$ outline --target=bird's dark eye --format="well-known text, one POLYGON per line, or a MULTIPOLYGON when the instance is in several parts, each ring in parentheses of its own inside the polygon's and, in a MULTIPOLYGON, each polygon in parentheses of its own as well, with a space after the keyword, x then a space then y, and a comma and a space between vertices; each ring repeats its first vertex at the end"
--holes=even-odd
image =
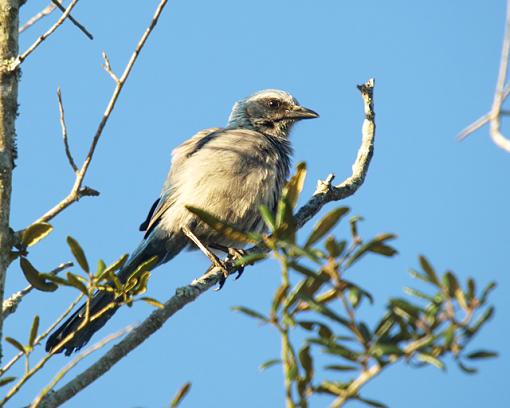
POLYGON ((278 99, 269 99, 267 103, 269 107, 275 109, 280 107, 281 103, 278 99))

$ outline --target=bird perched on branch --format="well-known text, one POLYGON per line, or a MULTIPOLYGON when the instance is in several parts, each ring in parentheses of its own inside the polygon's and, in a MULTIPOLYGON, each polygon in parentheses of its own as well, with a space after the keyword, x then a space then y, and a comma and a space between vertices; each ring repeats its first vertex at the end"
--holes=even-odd
MULTIPOLYGON (((242 232, 263 232, 265 227, 259 211, 261 204, 274 211, 289 171, 292 148, 288 137, 293 125, 299 120, 319 117, 317 113, 301 106, 293 96, 281 90, 264 90, 235 103, 226 128, 212 128, 201 131, 175 149, 172 154, 172 164, 160 196, 153 205, 140 230, 145 231, 144 239, 116 275, 123 283, 142 262, 156 256, 158 265, 168 262, 187 246, 193 245, 182 230, 187 228, 206 246, 217 248, 234 248, 240 245, 211 228, 185 207, 190 206, 200 208, 232 225, 242 232)), ((69 355, 86 344, 95 332, 100 329, 118 308, 113 302, 113 307, 75 333, 74 337, 57 351, 69 355)), ((77 330, 85 318, 86 310, 85 304, 48 337, 46 351, 52 351, 71 333, 77 330)), ((102 291, 96 293, 90 304, 89 315, 94 315, 114 301, 113 294, 102 291)))

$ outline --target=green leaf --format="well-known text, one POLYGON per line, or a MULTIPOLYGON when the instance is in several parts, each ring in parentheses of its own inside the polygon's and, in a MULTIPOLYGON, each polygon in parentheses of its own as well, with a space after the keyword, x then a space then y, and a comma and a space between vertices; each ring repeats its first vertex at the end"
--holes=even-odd
POLYGON ((38 315, 37 314, 34 318, 30 332, 28 345, 32 348, 34 346, 38 331, 39 327, 39 320, 40 320, 38 315))
POLYGON ((164 306, 162 303, 155 299, 150 297, 143 297, 139 299, 141 300, 152 306, 163 310, 164 306))
POLYGON ((352 287, 350 288, 349 289, 349 294, 348 296, 353 308, 355 309, 359 306, 361 298, 361 294, 358 288, 352 287))
POLYGON ((263 321, 264 323, 268 323, 270 321, 264 315, 252 309, 247 308, 242 306, 235 306, 231 308, 233 311, 237 311, 242 313, 250 317, 263 321))
POLYGON ((370 342, 372 338, 372 334, 370 331, 370 330, 366 324, 362 322, 360 322, 357 326, 359 331, 361 334, 366 343, 370 342))
POLYGON ((443 277, 443 281, 447 289, 447 292, 450 297, 454 297, 456 292, 456 291, 461 290, 457 279, 453 273, 449 271, 447 271, 443 277))
POLYGON ((5 340, 17 349, 24 354, 28 353, 27 352, 27 349, 17 340, 11 337, 5 337, 5 340))
POLYGON ((420 298, 425 299, 431 302, 434 302, 434 297, 433 297, 422 292, 416 289, 408 287, 404 287, 404 292, 412 296, 414 296, 420 298))
POLYGON ((397 344, 387 343, 377 343, 371 347, 371 354, 379 357, 385 355, 395 355, 400 356, 404 354, 404 353, 397 344))
MULTIPOLYGON (((138 277, 136 285, 130 290, 133 296, 141 294, 146 292, 147 288, 148 281, 150 277, 151 273, 147 271, 143 273, 138 277)), ((119 281, 119 285, 120 283, 119 279, 115 276, 114 275, 115 281, 116 284, 118 280, 119 281)))
POLYGON ((325 246, 328 252, 330 257, 335 258, 337 258, 342 255, 344 251, 347 244, 347 243, 348 242, 344 241, 337 242, 334 237, 330 236, 331 237, 328 237, 325 243, 325 246))
POLYGON ((300 162, 297 166, 296 174, 293 176, 291 178, 284 188, 283 187, 282 195, 290 205, 291 209, 295 208, 300 194, 304 186, 306 175, 306 163, 300 162))
POLYGON ((361 239, 358 233, 358 222, 364 220, 363 217, 359 216, 353 216, 349 221, 351 229, 351 233, 352 237, 355 242, 361 241, 361 239))
POLYGON ((413 269, 410 269, 409 272, 412 278, 417 279, 427 283, 431 283, 430 279, 429 277, 425 275, 420 273, 413 269))
POLYGON ((387 313, 381 320, 375 330, 375 335, 379 337, 379 338, 383 338, 390 330, 395 324, 395 319, 393 315, 389 313, 387 313))
POLYGON ((189 391, 191 387, 191 383, 187 381, 187 383, 183 385, 177 394, 171 402, 170 407, 171 408, 176 408, 179 406, 183 399, 189 391))
POLYGON ((100 260, 99 258, 98 263, 95 276, 97 277, 101 276, 106 269, 106 265, 104 261, 101 258, 100 260))
POLYGON ((316 278, 320 275, 319 274, 299 263, 294 261, 292 261, 287 265, 291 268, 307 277, 316 278))
POLYGON ((259 206, 259 211, 264 222, 270 231, 273 232, 275 228, 275 221, 274 216, 268 208, 267 206, 263 205, 259 206))
POLYGON ((358 367, 350 365, 329 365, 324 367, 324 369, 328 370, 337 371, 357 371, 358 369, 358 367))
POLYGON ((139 279, 139 277, 143 274, 147 272, 149 272, 157 265, 158 261, 158 256, 153 256, 139 265, 138 265, 134 271, 132 272, 127 280, 127 282, 139 279))
POLYGON ((498 357, 499 354, 497 352, 484 350, 479 350, 466 355, 466 358, 472 360, 481 359, 494 358, 498 357))
POLYGON ((348 320, 340 316, 332 310, 326 306, 317 302, 314 298, 306 295, 302 295, 310 305, 311 309, 336 322, 350 329, 350 324, 348 320))
POLYGON ((256 252, 244 256, 240 258, 235 260, 235 266, 239 266, 239 267, 247 265, 252 265, 259 261, 260 261, 267 258, 267 254, 262 252, 256 252))
POLYGON ((71 286, 67 280, 56 275, 52 274, 44 273, 42 273, 40 274, 43 279, 44 279, 54 283, 58 285, 67 286, 71 286))
POLYGON ((391 234, 381 234, 365 244, 359 247, 359 249, 347 260, 345 264, 345 269, 352 265, 364 255, 368 252, 372 252, 382 254, 387 256, 391 256, 396 255, 397 251, 390 247, 383 244, 385 241, 395 239, 397 235, 391 234))
POLYGON ((475 374, 479 371, 475 368, 471 367, 469 367, 465 365, 460 361, 458 361, 458 365, 461 370, 467 374, 473 375, 471 374, 475 374))
POLYGON ((90 273, 89 265, 84 252, 80 245, 79 244, 73 237, 69 236, 67 238, 67 242, 70 248, 73 255, 80 266, 86 273, 90 273))
POLYGON ((58 289, 58 286, 54 283, 45 281, 44 276, 38 272, 28 260, 24 257, 20 257, 20 266, 27 281, 35 288, 42 291, 48 292, 52 292, 58 289))
POLYGON ((295 304, 295 302, 301 298, 303 293, 305 292, 307 287, 308 279, 299 282, 285 299, 283 305, 283 310, 286 311, 295 304))
POLYGON ((445 349, 450 350, 451 347, 455 339, 455 333, 456 327, 453 323, 445 330, 444 335, 444 345, 445 349))
POLYGON ((388 408, 388 406, 378 401, 364 398, 357 396, 356 399, 361 402, 372 407, 379 408, 388 408))
POLYGON ((202 221, 221 234, 227 238, 238 242, 250 244, 256 244, 259 240, 254 238, 253 234, 247 234, 240 231, 231 225, 221 220, 217 217, 215 215, 211 214, 206 211, 196 207, 192 206, 186 205, 186 209, 192 213, 198 216, 202 221))
POLYGON ((26 248, 35 244, 47 236, 53 229, 53 228, 50 224, 43 222, 37 223, 31 225, 22 232, 21 237, 21 247, 26 248))
POLYGON ((4 377, 0 378, 0 387, 4 386, 14 381, 18 377, 9 376, 11 377, 4 377))
POLYGON ((370 304, 373 304, 374 302, 373 296, 367 291, 359 286, 350 281, 344 279, 343 282, 349 289, 353 288, 357 290, 360 294, 362 297, 366 297, 369 300, 370 304))
POLYGON ((74 287, 84 294, 87 297, 89 293, 87 287, 79 280, 77 276, 70 272, 67 272, 66 276, 68 281, 70 285, 74 287))
POLYGON ((110 275, 111 274, 122 268, 128 258, 128 254, 123 254, 121 257, 109 266, 102 272, 97 274, 97 276, 99 280, 108 279, 110 275))
POLYGON ((318 222, 312 231, 305 244, 305 247, 309 247, 326 235, 332 228, 334 228, 341 218, 343 216, 350 210, 346 207, 341 207, 335 209, 330 212, 318 222))
POLYGON ((336 355, 346 359, 350 361, 357 361, 360 354, 352 350, 351 350, 344 346, 331 340, 323 339, 312 338, 307 340, 307 342, 323 346, 323 351, 328 354, 336 355))
POLYGON ((288 203, 286 198, 282 197, 279 201, 277 207, 276 219, 275 222, 276 228, 274 232, 275 237, 282 240, 288 240, 291 242, 295 242, 295 233, 297 226, 295 218, 292 211, 292 206, 288 203))
POLYGON ((420 264, 422 268, 428 277, 430 282, 436 285, 436 286, 440 286, 440 283, 438 278, 433 268, 426 258, 424 256, 420 256, 419 258, 420 264))
POLYGON ((259 370, 262 371, 263 371, 269 368, 282 363, 281 359, 277 358, 279 359, 271 359, 266 361, 259 366, 259 370))
POLYGON ((398 253, 398 251, 392 247, 389 246, 381 243, 374 243, 374 244, 370 246, 369 251, 375 253, 388 257, 392 257, 398 253))
POLYGON ((323 270, 321 270, 319 274, 309 278, 306 281, 307 285, 306 283, 305 291, 308 296, 313 296, 330 278, 329 274, 323 270))
POLYGON ((485 310, 485 311, 475 323, 471 329, 472 335, 473 335, 479 330, 481 326, 491 319, 494 314, 495 310, 493 306, 492 306, 485 310))
POLYGON ((423 362, 434 366, 442 370, 445 370, 445 366, 444 363, 435 357, 427 353, 418 353, 417 355, 417 359, 423 362))
POLYGON ((483 290, 479 300, 481 305, 484 305, 486 302, 489 295, 492 290, 496 288, 497 284, 494 282, 490 282, 483 290))
POLYGON ((281 303, 286 296, 289 288, 289 284, 283 284, 278 287, 278 288, 274 295, 271 309, 271 313, 274 314, 276 313, 281 303))
POLYGON ((333 331, 325 324, 321 322, 315 321, 297 321, 296 323, 300 326, 306 330, 310 331, 315 329, 318 328, 318 332, 317 332, 321 338, 326 339, 331 339, 333 336, 333 331))
POLYGON ((310 383, 313 378, 314 373, 313 364, 313 360, 310 354, 310 346, 306 345, 299 351, 298 356, 299 360, 301 364, 301 365, 305 371, 305 381, 306 383, 310 383))
POLYGON ((420 317, 420 313, 422 312, 422 309, 417 306, 412 304, 406 300, 401 298, 394 298, 390 299, 390 305, 392 309, 399 309, 403 310, 406 314, 410 315, 412 318, 417 319, 420 317))
POLYGON ((473 298, 474 299, 476 291, 476 285, 475 281, 471 278, 469 278, 467 282, 468 289, 467 293, 467 297, 470 302, 473 298))

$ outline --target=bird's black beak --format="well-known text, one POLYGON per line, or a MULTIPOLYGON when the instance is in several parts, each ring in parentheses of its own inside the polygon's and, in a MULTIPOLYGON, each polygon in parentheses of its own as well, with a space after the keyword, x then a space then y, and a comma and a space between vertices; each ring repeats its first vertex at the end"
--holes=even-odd
POLYGON ((297 105, 286 111, 285 117, 290 119, 294 119, 298 120, 303 119, 309 119, 318 118, 319 114, 312 110, 298 105, 297 105))

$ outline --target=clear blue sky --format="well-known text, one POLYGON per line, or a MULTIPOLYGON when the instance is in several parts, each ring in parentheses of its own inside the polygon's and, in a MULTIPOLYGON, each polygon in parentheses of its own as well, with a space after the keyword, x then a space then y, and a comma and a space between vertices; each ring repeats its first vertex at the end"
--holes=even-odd
MULTIPOLYGON (((360 230, 367 237, 379 232, 397 232, 399 256, 390 260, 373 257, 362 263, 351 277, 375 293, 378 312, 387 298, 400 294, 403 287, 412 284, 407 268, 417 266, 417 254, 426 254, 438 270, 452 269, 462 277, 474 276, 481 285, 495 279, 500 284, 493 297, 498 313, 474 345, 501 351, 501 358, 481 363, 479 375, 465 376, 453 364, 445 374, 431 367, 418 370, 402 365, 393 367, 363 390, 365 396, 386 402, 393 408, 510 406, 508 370, 509 305, 509 192, 510 156, 493 146, 485 129, 462 143, 455 142, 455 133, 489 109, 495 84, 504 22, 505 1, 410 1, 181 0, 171 1, 134 70, 101 141, 85 183, 101 191, 100 198, 85 198, 53 221, 55 232, 30 252, 30 259, 43 271, 71 258, 64 239, 69 233, 79 240, 94 265, 99 256, 109 262, 136 246, 142 235, 136 230, 159 191, 168 169, 170 150, 201 128, 224 125, 234 101, 262 88, 283 88, 321 114, 321 118, 298 125, 294 133, 295 161, 307 160, 309 171, 304 197, 312 193, 317 179, 335 171, 339 181, 348 175, 359 144, 362 107, 355 84, 376 77, 377 141, 375 155, 366 183, 356 196, 343 202, 366 219, 360 230)), ((241 280, 229 281, 221 293, 208 293, 176 315, 155 335, 66 406, 164 407, 184 381, 194 383, 183 407, 283 407, 282 375, 278 367, 261 374, 258 364, 279 354, 279 339, 273 331, 229 310, 239 304, 264 310, 280 278, 272 261, 249 269, 241 280)), ((12 224, 15 229, 23 228, 60 200, 69 190, 74 179, 63 154, 55 91, 61 85, 73 151, 81 162, 114 85, 101 68, 101 50, 108 52, 113 67, 119 74, 154 11, 157 1, 113 1, 80 3, 74 13, 96 37, 92 42, 68 22, 24 63, 20 91, 20 116, 17 124, 19 156, 14 181, 12 224)), ((45 328, 63 309, 75 293, 64 289, 53 295, 34 293, 22 304, 17 319, 8 318, 4 334, 25 339, 34 313, 39 313, 45 328)), ((150 284, 150 295, 162 300, 205 270, 208 263, 200 253, 185 253, 156 271, 150 284)), ((69 360, 59 356, 10 403, 13 407, 28 403, 56 370, 69 360)), ((132 322, 141 321, 152 308, 140 305, 119 312, 95 340, 132 322)), ((22 50, 58 17, 56 13, 22 35, 22 50)), ((7 293, 23 287, 26 283, 15 265, 8 276, 7 293)), ((48 0, 31 0, 22 9, 23 22, 46 5, 48 0)), ((325 399, 313 400, 313 407, 325 406, 325 399)), ((369 317, 375 312, 363 308, 369 317)))

